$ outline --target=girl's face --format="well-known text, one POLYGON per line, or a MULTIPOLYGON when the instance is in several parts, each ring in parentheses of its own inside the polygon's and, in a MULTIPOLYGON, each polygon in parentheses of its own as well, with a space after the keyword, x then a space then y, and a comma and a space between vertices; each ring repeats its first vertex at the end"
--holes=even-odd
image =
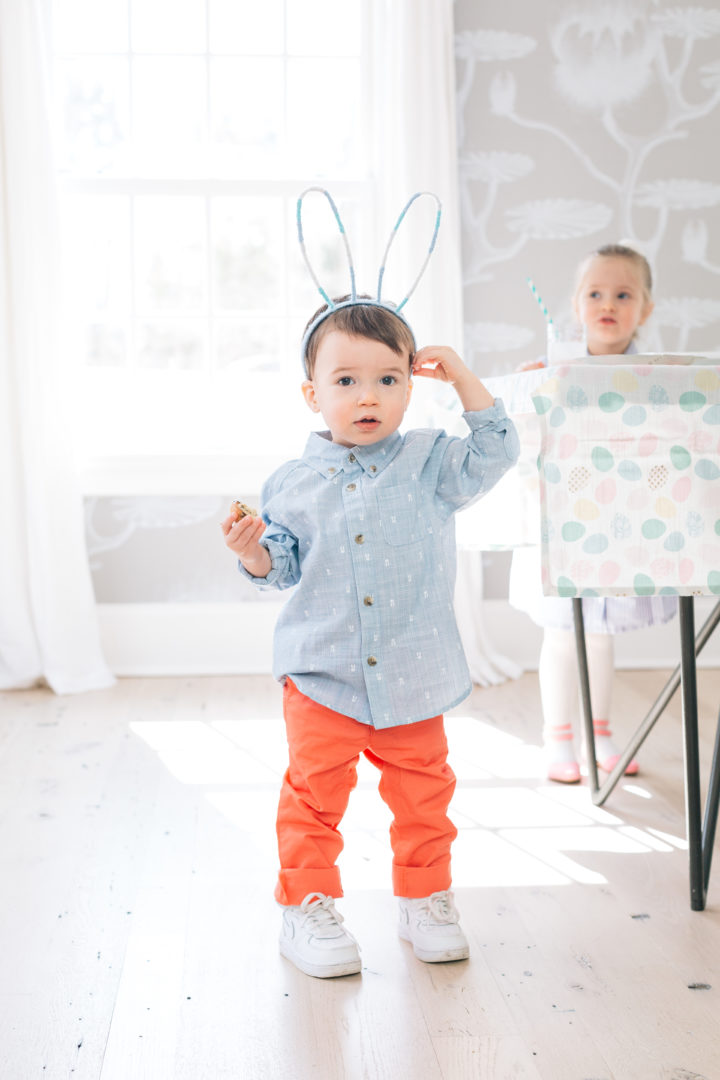
POLYGON ((586 326, 588 351, 590 355, 614 355, 624 353, 638 328, 646 321, 653 309, 653 303, 646 295, 640 268, 630 259, 620 256, 596 256, 590 260, 577 288, 573 303, 575 312, 580 322, 586 326))
POLYGON ((373 444, 390 435, 399 427, 410 399, 412 386, 410 378, 409 354, 398 355, 384 343, 365 338, 350 336, 340 331, 333 330, 325 336, 319 346, 312 379, 304 382, 302 387, 306 402, 313 411, 321 413, 330 431, 333 442, 348 447, 373 444))

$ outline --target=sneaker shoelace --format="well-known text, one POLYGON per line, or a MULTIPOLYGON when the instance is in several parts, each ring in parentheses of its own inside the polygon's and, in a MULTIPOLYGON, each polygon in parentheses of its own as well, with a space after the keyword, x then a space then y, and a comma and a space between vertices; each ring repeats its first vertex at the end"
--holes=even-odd
POLYGON ((459 919, 459 913, 455 907, 450 893, 446 891, 442 891, 431 894, 428 899, 427 906, 428 916, 436 923, 450 924, 457 923, 459 919))
POLYGON ((327 931, 333 929, 341 929, 341 932, 354 941, 356 940, 350 932, 340 926, 344 920, 343 916, 334 908, 334 897, 318 893, 311 893, 304 898, 300 905, 300 910, 303 915, 303 926, 309 925, 315 932, 319 932, 318 936, 323 936, 322 931, 327 931))

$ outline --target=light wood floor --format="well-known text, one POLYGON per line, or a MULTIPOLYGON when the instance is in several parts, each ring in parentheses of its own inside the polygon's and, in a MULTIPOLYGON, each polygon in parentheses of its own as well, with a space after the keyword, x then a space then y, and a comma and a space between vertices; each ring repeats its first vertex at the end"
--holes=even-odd
MULTIPOLYGON (((603 809, 593 809, 586 785, 569 789, 541 779, 537 679, 530 673, 517 682, 475 693, 448 717, 451 758, 459 779, 453 814, 460 831, 454 854, 455 892, 472 952, 469 962, 424 966, 396 936, 386 813, 367 762, 345 822, 344 899, 337 904, 362 946, 363 974, 339 980, 315 980, 301 974, 278 954, 279 910, 271 897, 276 867, 272 821, 285 750, 278 689, 269 678, 125 679, 109 691, 58 699, 44 689, 0 695, 0 808, 2 859, 0 886, 0 1079, 5 1080, 247 1080, 466 1080, 717 1080, 720 1076, 720 856, 704 913, 690 911, 684 820, 679 702, 658 722, 641 753, 642 774, 616 791, 603 809)), ((617 675, 616 714, 629 734, 660 687, 661 672, 624 672, 617 675)), ((720 695, 720 671, 699 673, 705 783, 720 695)))

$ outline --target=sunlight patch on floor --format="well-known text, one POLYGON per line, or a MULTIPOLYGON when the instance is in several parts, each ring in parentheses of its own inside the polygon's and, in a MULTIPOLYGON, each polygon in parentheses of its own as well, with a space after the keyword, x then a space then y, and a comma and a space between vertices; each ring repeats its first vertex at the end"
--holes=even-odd
MULTIPOLYGON (((446 719, 451 761, 458 783, 449 815, 459 830, 453 849, 453 881, 458 887, 551 886, 573 883, 604 884, 607 879, 593 867, 583 865, 582 853, 634 854, 665 853, 688 846, 684 840, 656 829, 625 825, 621 817, 593 804, 587 784, 572 786, 552 784, 545 781, 541 749, 501 730, 483 719, 451 715, 446 719)), ((187 720, 130 722, 129 728, 151 748, 178 782, 204 787, 209 803, 242 833, 245 850, 266 872, 277 862, 275 820, 281 778, 287 764, 287 746, 282 718, 245 718, 238 720, 187 720)), ((379 771, 362 756, 357 765, 358 781, 340 828, 346 844, 339 862, 345 888, 388 889, 391 881, 390 812, 377 791, 379 771)), ((622 789, 643 800, 652 800, 652 793, 635 780, 622 789)))

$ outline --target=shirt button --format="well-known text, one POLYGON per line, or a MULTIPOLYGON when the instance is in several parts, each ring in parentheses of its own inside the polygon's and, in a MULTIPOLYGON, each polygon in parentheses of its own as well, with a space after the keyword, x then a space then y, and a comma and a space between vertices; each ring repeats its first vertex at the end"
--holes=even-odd
POLYGON ((347 485, 347 490, 349 491, 353 491, 357 488, 355 483, 351 483, 347 485))
POLYGON ((354 537, 356 544, 363 544, 365 539, 363 534, 359 534, 354 537))
POLYGON ((351 453, 348 458, 349 463, 355 463, 356 459, 355 455, 351 453))
POLYGON ((327 472, 331 474, 336 472, 336 471, 335 467, 329 467, 327 472))
POLYGON ((377 466, 373 465, 370 466, 370 470, 373 474, 374 473, 377 471, 377 466))
POLYGON ((369 595, 364 597, 363 602, 365 606, 372 606, 374 602, 373 597, 369 595))
POLYGON ((367 662, 369 666, 375 666, 377 663, 377 659, 373 656, 371 656, 367 658, 367 662))

